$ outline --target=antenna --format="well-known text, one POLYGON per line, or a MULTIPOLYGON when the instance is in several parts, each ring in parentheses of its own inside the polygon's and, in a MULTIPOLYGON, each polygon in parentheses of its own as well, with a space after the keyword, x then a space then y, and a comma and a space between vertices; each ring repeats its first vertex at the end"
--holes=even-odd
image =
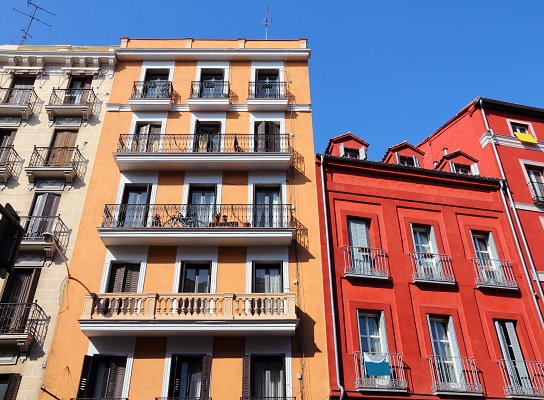
POLYGON ((35 16, 37 11, 40 10, 45 12, 51 15, 55 16, 56 15, 32 2, 31 0, 27 0, 27 6, 32 6, 34 8, 31 15, 21 11, 14 8, 12 8, 16 11, 29 17, 29 20, 25 29, 21 29, 24 33, 20 43, 22 46, 26 41, 27 37, 33 37, 29 33, 30 28, 34 20, 35 20, 51 28, 51 25, 44 22, 39 19, 35 16))
POLYGON ((267 5, 266 12, 266 16, 265 18, 261 20, 261 23, 265 25, 265 38, 267 41, 268 37, 268 27, 272 22, 268 15, 269 11, 269 7, 267 5))

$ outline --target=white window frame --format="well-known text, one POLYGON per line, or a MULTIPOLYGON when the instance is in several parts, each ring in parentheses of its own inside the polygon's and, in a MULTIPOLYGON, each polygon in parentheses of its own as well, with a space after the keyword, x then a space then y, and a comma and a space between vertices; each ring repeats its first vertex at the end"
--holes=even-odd
POLYGON ((176 257, 174 277, 173 282, 172 293, 177 293, 182 275, 182 271, 183 263, 190 262, 210 262, 210 274, 209 293, 216 293, 218 262, 218 247, 178 247, 176 257))
POLYGON ((191 149, 193 148, 193 142, 196 132, 196 122, 215 122, 220 124, 220 130, 219 134, 220 140, 220 151, 223 152, 224 148, 224 137, 226 130, 226 112, 215 113, 217 112, 194 112, 191 114, 190 131, 190 139, 188 144, 188 148, 191 149))
POLYGON ((522 126, 526 126, 527 128, 527 133, 532 135, 534 138, 538 140, 536 136, 531 122, 519 120, 511 119, 506 119, 508 127, 510 131, 510 135, 515 137, 514 132, 515 132, 513 128, 514 125, 522 126))
POLYGON ((215 186, 216 192, 215 204, 219 206, 222 204, 222 172, 209 172, 191 171, 187 171, 185 174, 181 204, 188 204, 189 200, 189 193, 191 185, 196 186, 215 186))
MULTIPOLYGON (((255 205, 255 187, 264 186, 280 186, 280 192, 281 204, 287 204, 287 185, 286 174, 282 172, 268 172, 250 171, 248 177, 248 205, 255 205)), ((253 208, 250 207, 248 211, 248 221, 253 221, 253 208)), ((283 218, 287 218, 286 214, 283 218)))
POLYGON ((257 246, 253 247, 248 247, 246 254, 246 283, 245 287, 246 293, 252 293, 253 275, 254 263, 281 263, 282 267, 283 292, 287 294, 290 290, 289 285, 289 260, 288 247, 281 246, 277 247, 262 247, 257 246))
POLYGON ((140 81, 144 81, 148 70, 168 70, 169 72, 168 81, 173 81, 173 77, 175 66, 175 61, 143 61, 142 66, 140 73, 140 81))
POLYGON ((278 82, 285 82, 285 65, 283 61, 253 61, 251 65, 251 80, 255 82, 257 81, 257 70, 278 70, 278 82))
MULTIPOLYGON (((284 141, 286 130, 285 113, 281 112, 253 112, 250 115, 249 133, 253 139, 256 134, 255 129, 255 123, 264 121, 269 122, 274 122, 279 123, 280 127, 280 136, 283 138, 280 142, 282 152, 285 151, 287 144, 285 139, 284 141)), ((254 145, 254 140, 250 140, 250 151, 254 151, 253 147, 254 145)))
POLYGON ((129 263, 140 264, 139 278, 137 288, 137 293, 142 293, 144 284, 147 265, 148 250, 147 246, 130 247, 114 246, 106 247, 106 254, 102 276, 100 284, 99 293, 105 293, 107 290, 112 265, 116 263, 129 263))
MULTIPOLYGON (((118 191, 115 204, 122 204, 124 192, 127 185, 134 184, 144 184, 151 185, 151 191, 149 200, 150 210, 147 222, 147 226, 151 226, 152 217, 153 217, 152 207, 155 203, 156 196, 158 184, 158 173, 151 173, 129 172, 121 174, 118 189, 118 191)), ((114 215, 114 217, 117 221, 118 215, 114 215)))
POLYGON ((404 166, 405 165, 401 164, 401 157, 405 158, 409 158, 412 157, 414 163, 414 167, 419 167, 419 161, 417 156, 412 156, 399 154, 398 152, 395 153, 396 157, 396 160, 398 165, 400 165, 404 166))
POLYGON ((386 328, 385 321, 384 311, 375 311, 361 310, 357 310, 357 323, 358 335, 359 349, 362 355, 363 353, 361 347, 360 319, 362 316, 371 317, 375 317, 378 322, 378 330, 380 341, 381 352, 379 353, 385 354, 389 353, 386 328))
POLYGON ((213 69, 218 70, 222 69, 224 74, 223 79, 224 82, 227 83, 229 82, 230 68, 230 63, 223 61, 198 61, 197 64, 196 76, 195 81, 201 82, 202 71, 208 69, 213 69))
POLYGON ((433 330, 430 322, 440 322, 445 323, 448 340, 452 359, 452 363, 456 379, 458 384, 462 383, 464 379, 462 364, 459 346, 459 343, 456 336, 455 325, 452 316, 432 316, 427 314, 428 327, 431 341, 431 349, 434 356, 440 356, 435 353, 433 342, 433 330))
POLYGON ((144 124, 161 124, 161 130, 160 135, 161 139, 159 142, 159 149, 162 149, 164 136, 166 131, 166 126, 168 114, 166 112, 162 113, 155 113, 134 112, 132 117, 129 134, 129 140, 127 145, 131 148, 133 138, 136 133, 138 126, 144 124))

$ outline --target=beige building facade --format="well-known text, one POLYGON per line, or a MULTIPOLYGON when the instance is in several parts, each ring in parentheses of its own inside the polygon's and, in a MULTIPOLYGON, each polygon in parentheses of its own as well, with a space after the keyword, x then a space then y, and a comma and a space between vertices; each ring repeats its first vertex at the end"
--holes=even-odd
POLYGON ((54 341, 49 355, 40 398, 116 398, 136 400, 162 398, 236 399, 289 398, 323 399, 329 394, 318 225, 308 61, 311 53, 305 40, 253 40, 135 39, 123 38, 116 52, 117 64, 84 209, 70 268, 71 279, 65 289, 54 341))
POLYGON ((111 89, 116 58, 113 47, 41 46, 22 46, 0 45, 0 204, 9 203, 18 214, 25 232, 14 269, 1 280, 0 317, 0 399, 38 399, 42 379, 57 322, 57 315, 69 307, 59 308, 72 258, 76 238, 106 109, 105 105, 111 89))

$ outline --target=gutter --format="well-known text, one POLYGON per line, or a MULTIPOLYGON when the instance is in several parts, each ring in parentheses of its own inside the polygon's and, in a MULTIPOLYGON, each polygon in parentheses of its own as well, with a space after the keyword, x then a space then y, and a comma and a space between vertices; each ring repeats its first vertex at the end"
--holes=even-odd
POLYGON ((329 282, 330 298, 332 315, 333 335, 336 377, 337 385, 340 390, 340 396, 339 400, 343 400, 345 394, 345 390, 341 383, 339 358, 338 351, 337 324, 334 302, 333 287, 334 289, 332 270, 329 233, 328 218, 328 209, 326 199, 324 171, 324 155, 320 154, 321 160, 320 166, 322 189, 323 205, 325 228, 325 232, 327 251, 327 261, 329 277, 329 282))
MULTIPOLYGON (((518 238, 504 193, 506 191, 513 212, 517 227, 520 233, 521 238, 534 278, 538 277, 538 273, 534 264, 532 256, 527 243, 526 237, 519 218, 518 212, 506 179, 503 167, 495 142, 495 134, 489 125, 483 106, 482 98, 479 99, 481 112, 486 126, 487 131, 491 134, 491 142, 494 154, 500 170, 501 176, 501 191, 501 195, 508 219, 514 238, 517 250, 520 256, 526 280, 527 280, 542 328, 544 329, 544 319, 542 311, 538 303, 538 296, 534 289, 533 284, 531 280, 530 275, 518 238)), ((541 299, 544 299, 543 289, 538 280, 536 285, 541 299)))

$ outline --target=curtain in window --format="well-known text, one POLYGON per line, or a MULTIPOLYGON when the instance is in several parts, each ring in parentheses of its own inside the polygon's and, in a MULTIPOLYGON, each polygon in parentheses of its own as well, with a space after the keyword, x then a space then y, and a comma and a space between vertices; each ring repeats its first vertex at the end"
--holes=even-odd
POLYGON ((279 207, 280 199, 280 188, 256 188, 255 195, 255 213, 254 220, 255 218, 254 226, 259 227, 276 227, 281 226, 281 208, 279 207))
POLYGON ((269 359, 256 359, 252 361, 253 371, 253 378, 252 397, 262 398, 263 397, 271 397, 280 398, 284 397, 284 391, 285 387, 283 373, 283 360, 278 358, 271 358, 269 359))
POLYGON ((350 218, 348 221, 348 231, 349 241, 351 248, 352 263, 353 273, 360 274, 370 274, 373 267, 373 263, 370 238, 370 221, 362 219, 350 218))

